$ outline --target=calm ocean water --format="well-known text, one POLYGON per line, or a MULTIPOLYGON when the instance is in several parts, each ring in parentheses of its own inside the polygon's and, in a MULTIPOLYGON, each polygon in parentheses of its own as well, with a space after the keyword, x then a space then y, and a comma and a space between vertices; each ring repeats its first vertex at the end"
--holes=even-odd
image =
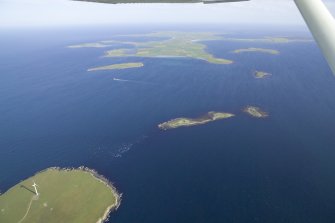
MULTIPOLYGON (((156 28, 119 28, 104 27, 93 29, 4 31, 1 36, 0 69, 0 188, 2 192, 38 171, 52 166, 69 167, 87 166, 94 169, 111 180, 124 196, 119 210, 111 214, 111 222, 120 223, 217 222, 330 223, 335 222, 335 79, 314 42, 306 43, 272 44, 219 41, 207 42, 209 52, 217 56, 232 59, 236 62, 232 65, 215 65, 193 59, 133 58, 102 58, 104 49, 67 49, 67 45, 110 39, 115 34, 140 33, 167 29, 185 30, 180 27, 156 28), (157 130, 157 124, 180 116, 197 117, 209 111, 223 111, 236 113, 235 118, 194 127, 163 131, 157 130), (144 62, 144 68, 116 71, 86 72, 87 68, 119 62, 144 62), (282 53, 278 56, 254 53, 236 54, 228 53, 236 48, 259 47, 278 49, 282 53), (271 114, 269 118, 262 120, 250 118, 241 111, 245 105, 258 105, 271 114), (252 70, 263 70, 274 74, 270 78, 262 80, 253 79, 252 70), (113 81, 114 77, 129 81, 113 81)), ((307 37, 304 32, 262 29, 246 32, 211 27, 210 31, 225 33, 235 37, 280 36, 307 37)))

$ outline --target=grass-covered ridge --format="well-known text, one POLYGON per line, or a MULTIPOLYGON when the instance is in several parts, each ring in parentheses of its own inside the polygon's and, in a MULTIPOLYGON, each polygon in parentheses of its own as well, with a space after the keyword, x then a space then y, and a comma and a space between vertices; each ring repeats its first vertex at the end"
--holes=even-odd
POLYGON ((12 223, 40 223, 44 222, 53 223, 66 222, 77 223, 84 223, 101 222, 108 217, 110 211, 117 208, 120 203, 120 196, 115 189, 107 180, 91 170, 85 168, 73 169, 66 169, 50 168, 35 175, 19 183, 0 196, 0 222, 12 223), (37 196, 32 186, 33 182, 36 182, 39 195, 37 196))

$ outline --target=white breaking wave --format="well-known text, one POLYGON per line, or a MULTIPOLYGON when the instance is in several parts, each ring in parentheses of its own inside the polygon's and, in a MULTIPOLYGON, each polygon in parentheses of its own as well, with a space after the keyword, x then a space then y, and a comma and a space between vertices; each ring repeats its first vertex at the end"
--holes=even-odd
POLYGON ((142 84, 153 85, 157 85, 157 84, 149 82, 141 81, 127 80, 125 79, 113 78, 113 81, 125 82, 129 82, 133 83, 142 84))
POLYGON ((114 78, 112 79, 115 81, 122 81, 127 82, 131 80, 120 79, 116 78, 114 78))
POLYGON ((126 153, 133 148, 133 146, 142 142, 148 137, 144 135, 140 137, 138 137, 135 141, 131 142, 128 142, 114 145, 110 146, 101 145, 94 148, 93 151, 93 155, 96 156, 106 156, 107 154, 110 155, 115 158, 120 158, 126 153))
POLYGON ((121 145, 114 153, 113 151, 111 155, 116 158, 118 158, 122 157, 123 154, 127 152, 132 148, 133 144, 134 143, 128 143, 121 145))

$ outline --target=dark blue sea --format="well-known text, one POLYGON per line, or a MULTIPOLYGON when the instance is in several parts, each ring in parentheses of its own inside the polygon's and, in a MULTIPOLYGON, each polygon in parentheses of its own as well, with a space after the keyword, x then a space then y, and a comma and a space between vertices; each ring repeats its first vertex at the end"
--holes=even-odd
POLYGON ((315 42, 279 44, 252 42, 212 41, 206 43, 209 52, 216 56, 235 60, 233 65, 217 65, 194 59, 176 58, 103 58, 104 48, 68 49, 68 45, 112 39, 114 35, 148 33, 154 31, 174 30, 185 31, 210 31, 238 38, 277 36, 311 38, 306 29, 255 27, 250 28, 215 26, 193 27, 172 26, 164 27, 82 27, 49 29, 1 30, 0 40, 0 191, 4 192, 22 180, 43 169, 54 166, 65 167, 88 166, 108 178, 123 195, 120 208, 110 216, 110 222, 117 223, 204 223, 269 223, 335 223, 335 80, 315 42), (209 111, 220 111, 236 113, 236 117, 199 126, 162 131, 156 127, 159 123, 178 117, 199 117, 209 111), (144 68, 112 71, 86 72, 88 68, 123 62, 144 62, 144 68), (258 47, 276 49, 282 53, 277 56, 259 53, 231 54, 232 49, 258 47), (241 111, 246 105, 256 105, 268 112, 270 116, 265 119, 253 119, 241 111), (266 79, 255 79, 251 72, 255 70, 263 70, 274 74, 266 79), (116 81, 112 78, 122 79, 128 81, 116 81))

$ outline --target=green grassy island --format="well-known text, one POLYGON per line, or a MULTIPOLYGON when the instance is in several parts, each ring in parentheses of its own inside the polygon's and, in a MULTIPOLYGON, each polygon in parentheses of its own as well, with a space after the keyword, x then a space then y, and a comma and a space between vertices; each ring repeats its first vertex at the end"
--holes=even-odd
POLYGON ((97 223, 105 221, 108 217, 111 211, 118 208, 121 197, 113 186, 104 178, 92 170, 86 168, 72 169, 49 168, 19 183, 0 196, 0 222, 7 223, 42 223, 46 222, 51 223, 69 222, 74 223, 97 223), (37 183, 37 195, 33 186, 33 182, 37 183))
POLYGON ((268 113, 267 113, 263 111, 258 107, 252 106, 247 106, 243 111, 253 117, 258 118, 264 118, 268 117, 268 113))
POLYGON ((128 41, 108 40, 95 43, 91 43, 69 46, 69 48, 96 47, 108 47, 114 44, 126 44, 132 46, 132 48, 119 48, 108 50, 105 54, 106 57, 170 57, 174 58, 183 57, 203 60, 215 64, 230 64, 234 61, 222 58, 218 58, 206 51, 207 49, 206 45, 201 42, 205 41, 222 40, 223 38, 212 33, 201 32, 197 33, 187 32, 158 32, 139 35, 126 35, 123 37, 139 37, 158 38, 162 40, 156 40, 143 42, 139 41, 128 41))
POLYGON ((254 77, 258 79, 266 78, 267 77, 272 75, 273 74, 261 71, 255 71, 254 73, 254 77))
POLYGON ((159 124, 158 127, 163 130, 173 129, 175 128, 192 126, 206 124, 206 123, 222 119, 230 118, 236 115, 230 113, 216 112, 210 111, 212 112, 209 112, 205 115, 201 117, 197 118, 178 118, 159 124))
POLYGON ((86 71, 92 71, 109 70, 117 70, 133 68, 139 68, 144 66, 144 64, 142 63, 123 63, 119 64, 116 64, 104 66, 92 68, 91 68, 86 71))
POLYGON ((233 51, 233 53, 237 53, 252 52, 258 52, 270 54, 274 55, 278 55, 281 53, 277 50, 272 49, 258 48, 248 48, 244 49, 238 49, 233 51))
POLYGON ((204 60, 210 63, 219 64, 229 64, 233 63, 233 61, 221 58, 217 58, 210 54, 206 52, 206 46, 199 41, 205 41, 216 40, 221 39, 213 34, 209 33, 202 33, 162 32, 159 33, 148 34, 144 36, 153 37, 167 37, 167 40, 160 41, 156 41, 140 43, 135 43, 136 51, 130 51, 127 49, 119 49, 107 51, 106 54, 107 57, 122 57, 126 56, 147 57, 187 57, 197 59, 204 60))

